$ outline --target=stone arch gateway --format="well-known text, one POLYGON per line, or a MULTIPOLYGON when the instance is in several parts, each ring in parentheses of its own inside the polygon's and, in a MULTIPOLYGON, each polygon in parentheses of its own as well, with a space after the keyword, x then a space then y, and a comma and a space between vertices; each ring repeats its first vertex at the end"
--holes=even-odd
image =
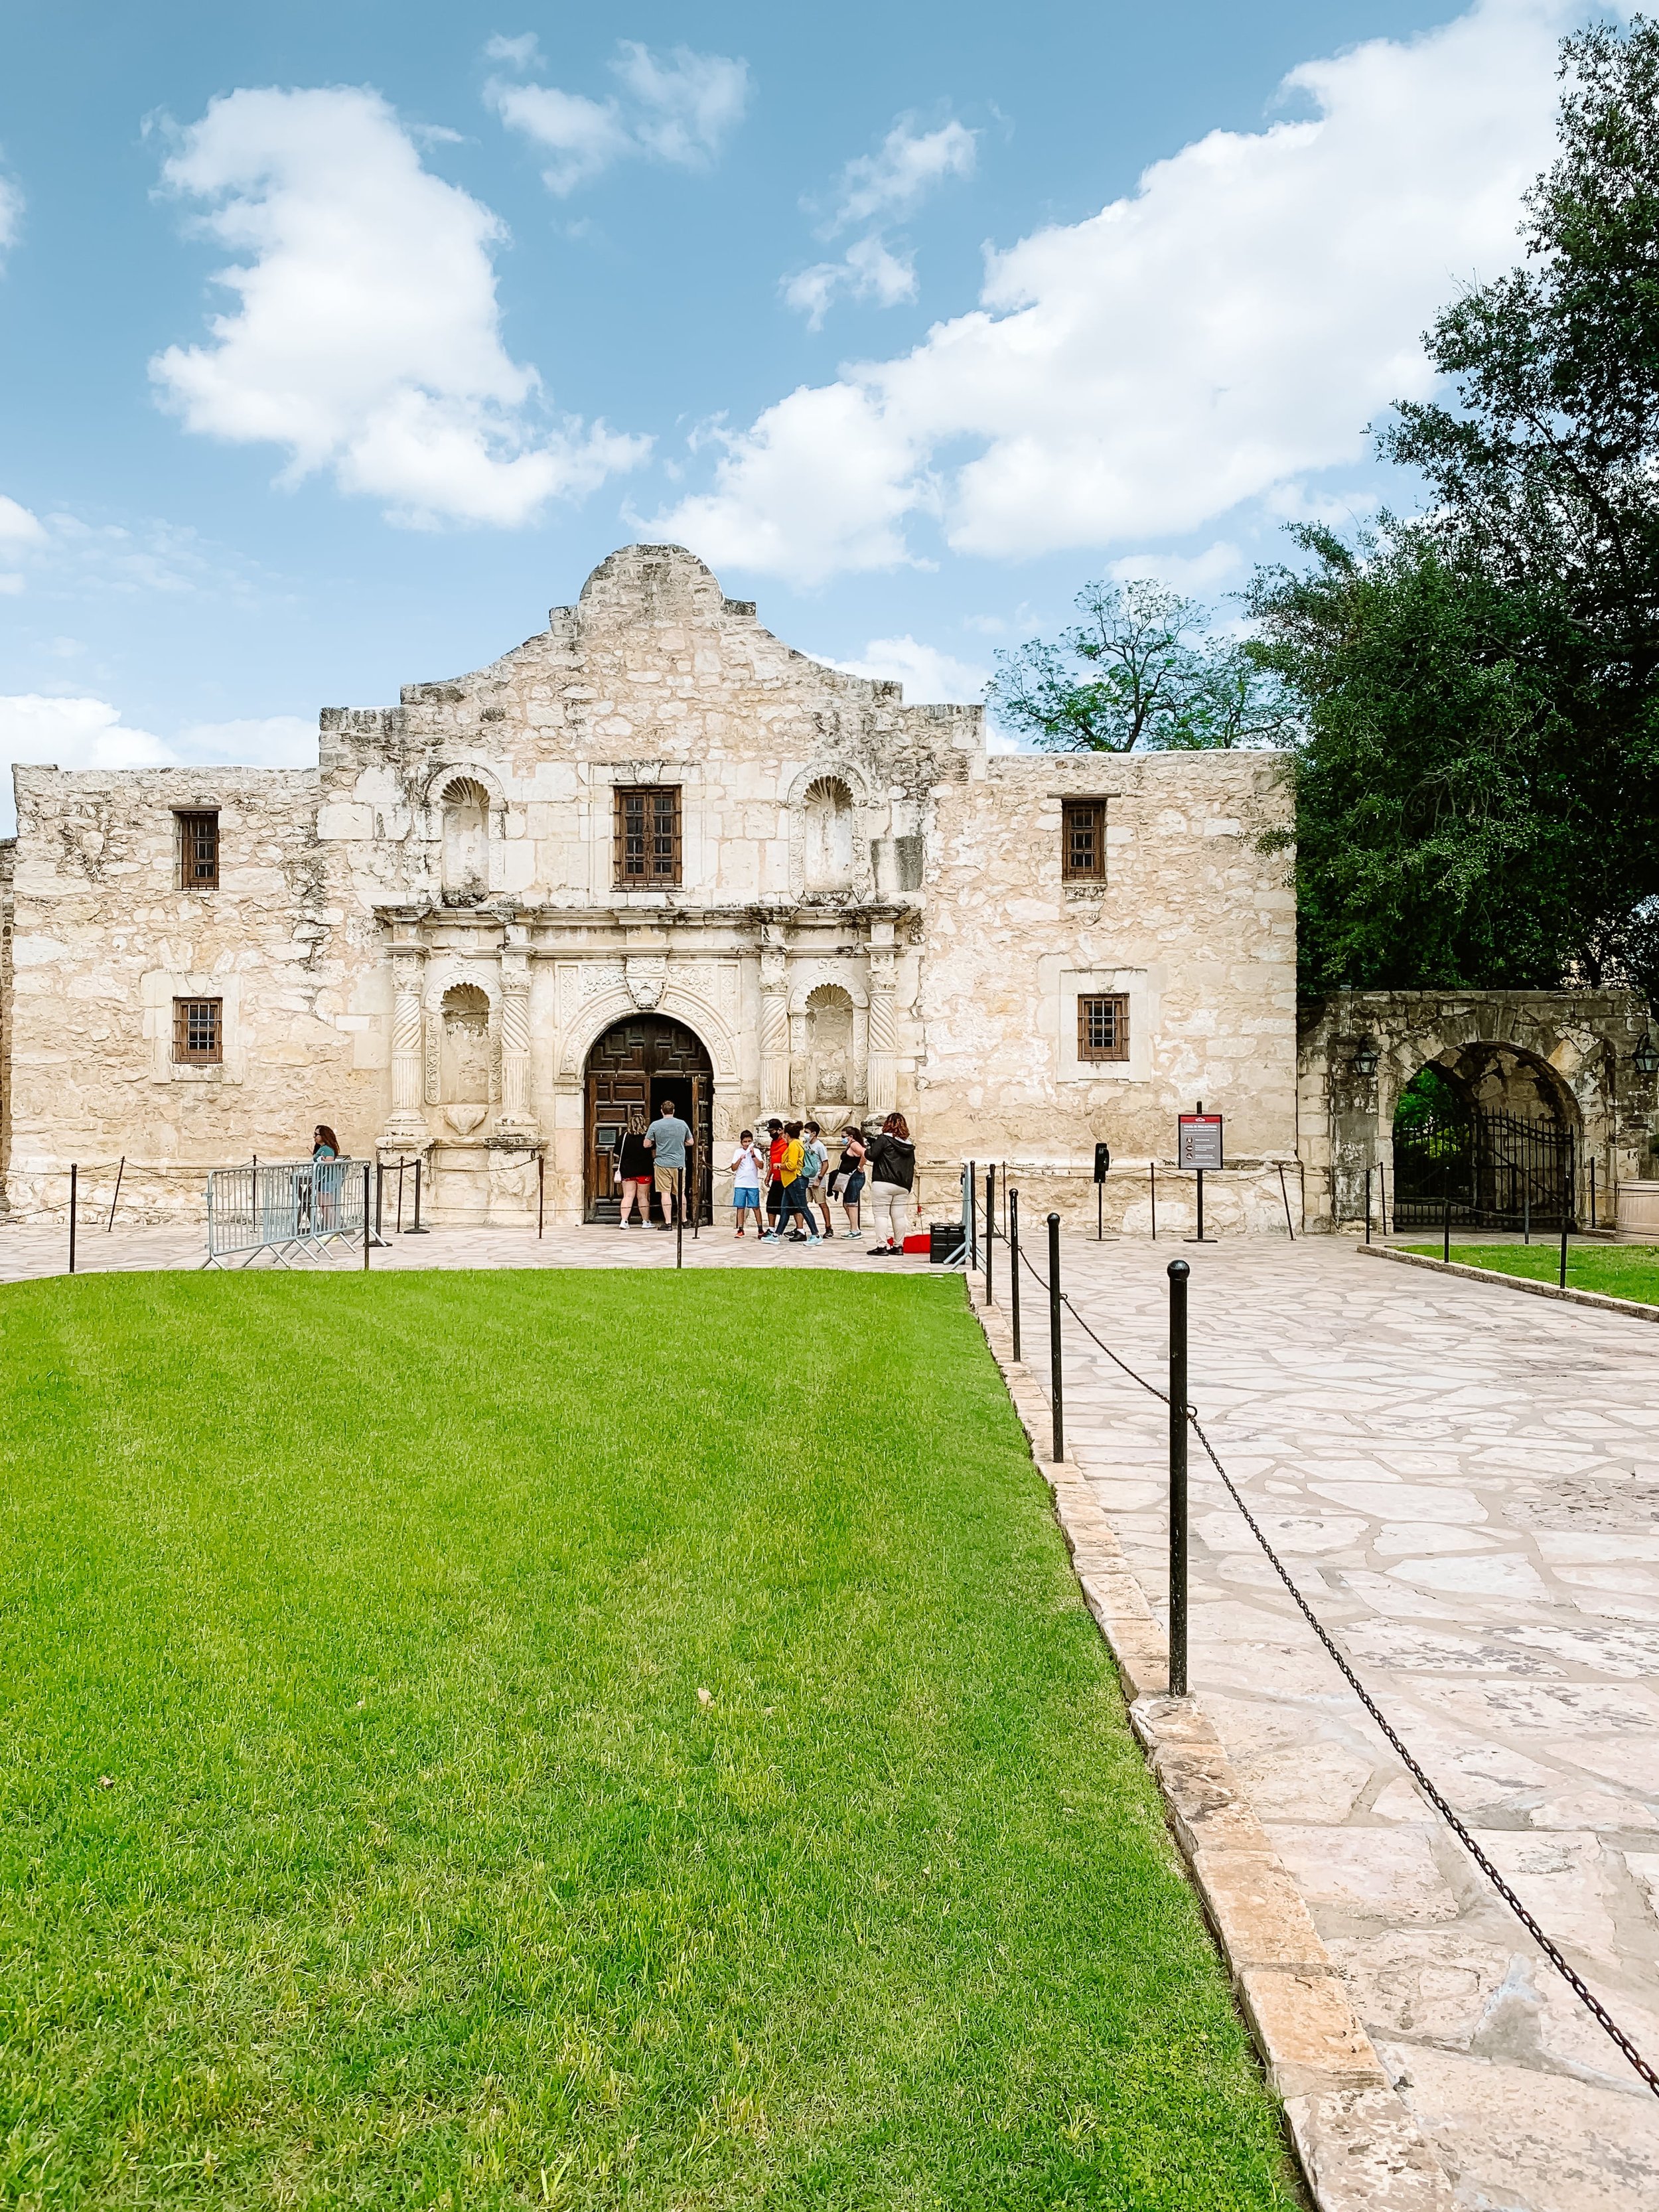
MULTIPOLYGON (((700 1037, 685 1023, 653 1012, 640 1012, 611 1024, 591 1046, 584 1070, 584 1218, 590 1223, 617 1222, 621 1212, 611 1166, 615 1148, 630 1117, 643 1113, 648 1121, 669 1098, 694 1133, 688 1219, 699 1223, 712 1220, 713 1066, 700 1037)), ((653 1218, 662 1211, 653 1197, 653 1218)))

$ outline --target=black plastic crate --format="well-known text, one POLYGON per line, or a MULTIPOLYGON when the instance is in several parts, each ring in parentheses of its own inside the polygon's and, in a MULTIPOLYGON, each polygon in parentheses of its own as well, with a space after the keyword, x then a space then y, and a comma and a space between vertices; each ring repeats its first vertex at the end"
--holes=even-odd
POLYGON ((929 1224, 929 1259, 932 1265, 952 1264, 964 1255, 966 1239, 965 1224, 959 1220, 933 1223, 929 1224))

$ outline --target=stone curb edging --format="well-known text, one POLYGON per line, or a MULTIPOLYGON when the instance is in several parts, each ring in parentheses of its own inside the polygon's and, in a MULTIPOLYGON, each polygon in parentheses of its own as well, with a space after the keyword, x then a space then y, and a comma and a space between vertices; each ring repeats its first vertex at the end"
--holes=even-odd
POLYGON ((1468 1279, 1493 1283, 1534 1295, 1620 1313, 1653 1322, 1659 1322, 1659 1306, 1506 1273, 1500 1270, 1470 1267, 1386 1246, 1361 1244, 1355 1248, 1358 1254, 1468 1279))
POLYGON ((1167 1638, 1126 1559, 1115 1532, 1070 1453, 1057 1463, 1047 1456, 1051 1412, 1029 1367, 1015 1364, 1002 1318, 969 1275, 967 1291, 1052 1499, 1084 1599, 1111 1653, 1128 1698, 1130 1722, 1164 1797, 1166 1815, 1227 1966, 1237 1999, 1284 2111, 1296 2154, 1318 2212, 1453 2212, 1452 2187, 1416 2122, 1389 2081, 1294 1883, 1245 1796, 1220 1740, 1195 1697, 1169 1697, 1167 1638))

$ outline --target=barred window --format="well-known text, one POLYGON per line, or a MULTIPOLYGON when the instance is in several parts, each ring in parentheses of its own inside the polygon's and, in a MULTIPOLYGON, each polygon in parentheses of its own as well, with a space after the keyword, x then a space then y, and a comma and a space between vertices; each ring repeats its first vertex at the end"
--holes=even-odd
POLYGON ((621 888, 651 888, 678 884, 681 880, 681 830, 680 787, 674 785, 617 788, 615 828, 617 884, 621 888))
POLYGON ((1062 801, 1062 841, 1061 874, 1063 882, 1103 882, 1105 877, 1105 803, 1101 799, 1074 799, 1062 801))
POLYGON ((176 813, 178 853, 179 885, 183 889, 217 888, 219 884, 219 816, 217 811, 182 811, 176 813))
POLYGON ((173 1060, 177 1063, 207 1065, 222 1063, 222 1000, 219 999, 177 998, 173 1001, 173 1060))
POLYGON ((1085 1062, 1123 1062, 1128 1059, 1128 1000, 1125 994, 1079 995, 1078 1059, 1085 1062))

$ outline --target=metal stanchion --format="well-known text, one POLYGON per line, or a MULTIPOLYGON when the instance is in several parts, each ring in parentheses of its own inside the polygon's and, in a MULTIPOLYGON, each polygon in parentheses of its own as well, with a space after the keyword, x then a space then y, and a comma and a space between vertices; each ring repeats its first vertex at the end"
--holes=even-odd
POLYGON ((1018 1219, 1018 1195, 1016 1188, 1010 1188, 1006 1194, 1009 1224, 1011 1311, 1013 1360, 1018 1364, 1022 1359, 1021 1340, 1018 1219))
POLYGON ((362 1170, 363 1228, 363 1271, 369 1272, 371 1246, 374 1234, 370 1217, 370 1188, 371 1172, 369 1164, 365 1161, 362 1170))
POLYGON ((1156 1182, 1156 1163, 1149 1160, 1149 1168, 1151 1198, 1151 1218, 1152 1241, 1157 1242, 1156 1182))
POLYGON ((421 1224, 422 1176, 422 1160, 418 1155, 414 1164, 415 1178, 414 1182, 413 1224, 410 1229, 404 1233, 418 1236, 428 1233, 421 1224))
POLYGON ((118 1176, 106 1224, 106 1234, 112 1231, 125 1169, 125 1156, 122 1157, 118 1168, 118 1176))
POLYGON ((404 1174, 407 1163, 400 1158, 398 1166, 398 1182, 396 1218, 396 1232, 402 1234, 403 1225, 402 1222, 404 1174))
POLYGON ((1449 1194, 1444 1202, 1443 1229, 1443 1263, 1449 1263, 1449 1233, 1451 1201, 1449 1194))
POLYGON ((1528 1247, 1530 1243, 1530 1188, 1529 1180, 1523 1189, 1523 1243, 1528 1247))
POLYGON ((1281 1161, 1278 1165, 1278 1172, 1281 1188, 1281 1195, 1290 1241, 1295 1241, 1295 1234, 1285 1183, 1283 1164, 1281 1161))
POLYGON ((544 1233, 544 1155, 538 1151, 537 1157, 538 1176, 538 1238, 541 1239, 544 1233))
POLYGON ((1589 1226, 1593 1232, 1598 1225, 1598 1213, 1596 1196, 1596 1162, 1593 1156, 1589 1163, 1589 1226))
POLYGON ((1053 1427, 1053 1460, 1058 1463, 1064 1455, 1063 1386, 1060 1324, 1060 1216, 1055 1211, 1048 1215, 1049 1279, 1048 1282, 1051 1365, 1051 1401, 1053 1427))
POLYGON ((78 1180, 78 1164, 72 1164, 70 1171, 69 1231, 68 1272, 72 1275, 76 1270, 76 1237, 78 1180))
POLYGON ((1371 1168, 1366 1167, 1365 1176, 1364 1242, 1369 1246, 1371 1242, 1372 1218, 1371 1202, 1371 1168))
POLYGON ((377 1240, 381 1237, 383 1231, 383 1212, 385 1168, 384 1162, 377 1159, 375 1164, 374 1231, 377 1240))
POLYGON ((978 1266, 976 1162, 969 1160, 966 1180, 967 1212, 968 1267, 975 1271, 978 1266))
POLYGON ((984 1251, 984 1294, 988 1306, 993 1303, 993 1283, 995 1214, 995 1166, 988 1164, 986 1173, 985 1198, 987 1231, 984 1251))
POLYGON ((1188 1288, 1189 1267, 1178 1259, 1169 1264, 1170 1299, 1169 1401, 1170 1419, 1169 1565, 1169 1693, 1175 1698, 1188 1694, 1188 1288))
POLYGON ((1567 1286, 1568 1249, 1571 1206, 1571 1191, 1564 1188, 1561 1203, 1561 1220, 1559 1246, 1559 1287, 1564 1289, 1567 1286))

